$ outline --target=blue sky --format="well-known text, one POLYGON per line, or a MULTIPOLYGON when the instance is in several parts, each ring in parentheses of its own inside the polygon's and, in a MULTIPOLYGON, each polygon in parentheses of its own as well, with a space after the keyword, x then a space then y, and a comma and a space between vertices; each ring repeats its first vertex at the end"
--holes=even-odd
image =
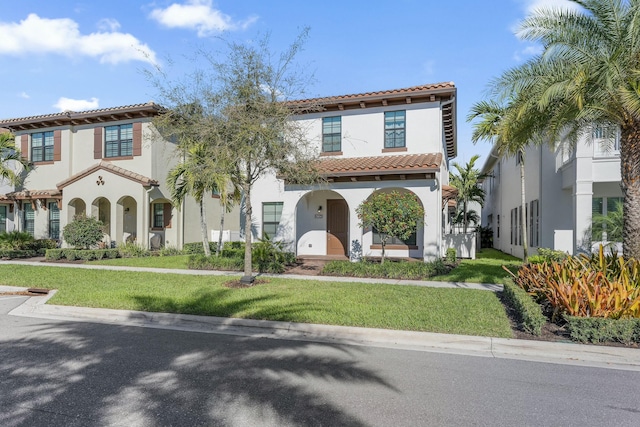
POLYGON ((167 68, 170 59, 176 63, 175 69, 188 71, 195 65, 187 59, 199 48, 214 52, 222 47, 219 37, 235 41, 249 41, 270 31, 272 50, 286 49, 303 27, 310 27, 310 36, 297 62, 313 73, 315 83, 306 90, 310 96, 342 95, 399 88, 453 80, 458 89, 458 157, 454 160, 463 164, 474 154, 486 155, 490 148, 489 143, 470 143, 472 127, 465 119, 471 105, 486 97, 487 83, 507 68, 520 64, 540 48, 519 39, 513 34, 518 22, 538 7, 567 6, 566 0, 396 0, 392 1, 360 0, 287 1, 283 0, 112 0, 108 1, 36 0, 0 1, 0 77, 4 99, 0 106, 0 118, 13 118, 71 110, 76 111, 141 103, 158 98, 142 71, 155 65, 167 68))

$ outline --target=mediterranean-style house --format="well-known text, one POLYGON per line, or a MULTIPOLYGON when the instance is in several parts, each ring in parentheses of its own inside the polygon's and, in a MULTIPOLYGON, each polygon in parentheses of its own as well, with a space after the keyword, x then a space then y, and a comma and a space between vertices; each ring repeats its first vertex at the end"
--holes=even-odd
MULTIPOLYGON (((287 182, 272 174, 259 181, 253 190, 252 206, 262 208, 261 219, 257 228, 258 236, 265 234, 288 243, 298 256, 378 256, 382 253, 379 238, 375 230, 360 228, 355 209, 374 192, 412 192, 418 197, 426 213, 425 223, 406 241, 390 241, 386 249, 391 257, 412 257, 428 260, 443 256, 446 248, 453 245, 444 233, 448 216, 449 201, 456 195, 448 185, 448 163, 456 154, 456 86, 452 83, 441 83, 401 89, 296 101, 299 105, 322 105, 321 111, 299 114, 293 118, 306 132, 308 139, 315 143, 320 154, 320 171, 328 181, 314 186, 302 186, 287 182)), ((459 249, 459 255, 473 256, 459 249)))
MULTIPOLYGON (((377 232, 359 227, 356 208, 374 192, 412 192, 418 197, 426 213, 424 224, 406 241, 392 241, 387 245, 388 256, 411 257, 428 260, 443 256, 448 247, 457 247, 459 256, 473 257, 475 249, 463 236, 447 235, 449 213, 456 191, 448 186, 449 162, 456 154, 456 86, 452 83, 439 83, 401 89, 307 100, 292 101, 297 106, 320 105, 321 109, 298 114, 292 118, 316 147, 320 155, 319 168, 326 182, 312 186, 302 186, 284 181, 273 172, 260 179, 252 191, 254 238, 269 237, 283 242, 299 256, 328 256, 351 257, 380 255, 381 249, 377 232)), ((194 199, 189 199, 179 209, 171 204, 169 192, 165 182, 168 170, 179 161, 174 144, 161 138, 152 125, 152 117, 162 110, 156 103, 143 104, 81 112, 67 112, 0 121, 0 126, 11 130, 21 151, 35 166, 21 188, 0 193, 0 203, 7 211, 4 230, 25 230, 37 237, 60 238, 60 230, 79 213, 95 216, 107 225, 106 240, 115 244, 132 239, 146 246, 168 245, 177 247, 200 240, 198 213, 194 199)), ((244 219, 238 208, 225 219, 225 240, 239 239, 244 219)), ((212 197, 206 208, 211 237, 215 236, 220 213, 219 203, 212 197)))
POLYGON ((550 248, 574 254, 591 251, 602 242, 607 243, 606 231, 592 234, 592 214, 597 213, 607 215, 622 199, 619 146, 620 142, 618 129, 611 127, 595 125, 574 145, 563 143, 554 148, 529 146, 525 153, 526 210, 522 212, 521 203, 520 156, 506 157, 498 156, 496 146, 492 150, 481 171, 490 176, 482 183, 486 196, 482 214, 482 224, 493 228, 493 247, 519 257, 523 256, 522 236, 520 224, 521 214, 526 216, 528 232, 528 243, 534 254, 537 248, 550 248))
MULTIPOLYGON (((97 217, 105 224, 105 243, 109 245, 130 241, 150 247, 170 246, 181 247, 184 243, 201 240, 199 228, 199 216, 195 201, 189 197, 179 208, 172 205, 166 179, 168 170, 180 160, 175 151, 175 145, 165 140, 155 131, 151 121, 161 110, 158 104, 150 103, 80 112, 66 112, 14 119, 0 120, 0 126, 13 132, 21 152, 34 166, 23 183, 22 188, 14 189, 5 186, 0 194, 0 212, 5 218, 2 231, 20 230, 29 232, 37 238, 59 239, 62 228, 78 214, 97 217)), ((206 200, 209 225, 214 227, 220 216, 219 202, 213 197, 206 200)), ((226 220, 230 227, 238 228, 238 214, 226 220)))

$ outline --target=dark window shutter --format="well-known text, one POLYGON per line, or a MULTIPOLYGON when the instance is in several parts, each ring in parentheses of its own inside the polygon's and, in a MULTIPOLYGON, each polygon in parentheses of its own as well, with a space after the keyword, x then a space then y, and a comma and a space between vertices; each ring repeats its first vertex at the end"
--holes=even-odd
POLYGON ((61 130, 58 130, 54 131, 54 140, 53 159, 55 161, 60 161, 61 159, 61 130))
POLYGON ((20 148, 22 157, 27 158, 28 158, 28 154, 29 136, 28 134, 23 134, 21 137, 21 144, 20 148))
POLYGON ((102 151, 103 131, 103 127, 98 127, 94 128, 94 159, 101 159, 102 157, 102 151))
POLYGON ((166 228, 171 228, 172 210, 172 205, 169 203, 164 203, 164 210, 163 214, 164 226, 166 228))
POLYGON ((142 153, 142 122, 137 122, 133 124, 133 151, 132 149, 133 156, 140 156, 142 153))

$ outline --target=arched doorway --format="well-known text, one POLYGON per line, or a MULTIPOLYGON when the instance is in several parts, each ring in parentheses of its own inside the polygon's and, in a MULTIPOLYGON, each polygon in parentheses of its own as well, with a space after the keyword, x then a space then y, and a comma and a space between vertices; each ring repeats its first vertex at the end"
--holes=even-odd
POLYGON ((103 197, 99 197, 93 201, 91 211, 91 216, 96 218, 104 224, 104 232, 107 239, 107 243, 109 243, 111 239, 110 231, 111 229, 111 204, 109 200, 103 197))
POLYGON ((298 256, 310 255, 319 256, 348 256, 349 250, 349 207, 346 201, 339 193, 329 190, 310 191, 300 198, 296 206, 296 248, 298 256))
POLYGON ((132 196, 123 196, 117 203, 116 212, 119 219, 117 222, 116 237, 117 243, 135 242, 137 238, 137 202, 132 196))
POLYGON ((81 215, 86 215, 86 203, 81 199, 76 198, 71 200, 68 204, 67 215, 67 223, 71 222, 76 216, 81 215))

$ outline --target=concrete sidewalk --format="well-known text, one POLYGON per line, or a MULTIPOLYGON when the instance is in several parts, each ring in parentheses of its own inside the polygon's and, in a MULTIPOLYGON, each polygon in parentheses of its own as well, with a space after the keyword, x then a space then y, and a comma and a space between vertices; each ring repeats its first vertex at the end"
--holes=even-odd
MULTIPOLYGON (((365 346, 499 358, 624 370, 640 371, 640 350, 627 348, 509 339, 365 328, 227 318, 161 313, 51 305, 45 304, 56 292, 52 291, 48 296, 30 297, 21 305, 8 314, 12 315, 41 318, 63 321, 101 323, 114 325, 158 328, 192 332, 224 334, 257 338, 283 339, 365 346)), ((0 286, 0 292, 26 289, 0 286)))
MULTIPOLYGON (((257 277, 275 277, 299 280, 313 280, 331 282, 379 283, 384 284, 419 286, 428 287, 451 288, 486 290, 495 292, 502 291, 503 286, 499 284, 485 284, 458 282, 424 281, 416 280, 384 279, 361 278, 333 276, 313 276, 286 274, 258 274, 257 277)), ((116 266, 62 263, 16 260, 1 260, 0 265, 6 264, 40 266, 47 267, 90 269, 141 272, 147 272, 165 274, 174 274, 208 276, 209 275, 219 275, 235 277, 240 276, 241 272, 205 270, 169 269, 159 268, 116 266)))

